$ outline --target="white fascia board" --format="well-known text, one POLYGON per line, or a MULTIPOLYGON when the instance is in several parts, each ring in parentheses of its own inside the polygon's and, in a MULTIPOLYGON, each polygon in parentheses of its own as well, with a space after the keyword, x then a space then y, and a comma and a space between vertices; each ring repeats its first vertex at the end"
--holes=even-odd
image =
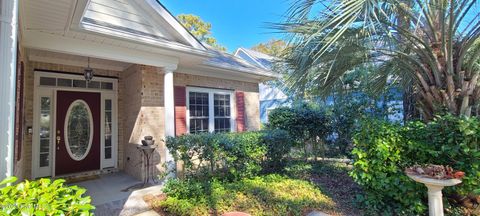
POLYGON ((175 72, 181 73, 200 76, 209 77, 228 80, 232 80, 246 82, 256 83, 260 83, 264 81, 264 77, 237 73, 239 74, 234 74, 233 75, 231 71, 213 71, 212 69, 204 68, 180 68, 175 72))
POLYGON ((176 68, 178 64, 179 60, 178 58, 139 50, 93 42, 51 34, 35 31, 29 31, 24 33, 23 47, 36 49, 76 55, 92 57, 116 61, 162 67, 176 68))
POLYGON ((273 72, 267 71, 260 69, 241 69, 233 67, 230 66, 226 64, 222 64, 204 63, 203 67, 214 70, 221 70, 226 71, 232 73, 239 73, 252 75, 258 77, 263 77, 264 81, 276 79, 281 78, 281 75, 273 72))
POLYGON ((147 6, 149 7, 145 7, 146 11, 150 13, 151 17, 158 17, 159 15, 177 31, 182 37, 184 39, 191 45, 195 48, 198 49, 203 50, 207 50, 192 34, 188 32, 168 10, 159 2, 156 0, 143 0, 141 1, 137 1, 137 3, 141 6, 147 6), (153 9, 153 11, 151 10, 147 10, 149 9, 153 9))

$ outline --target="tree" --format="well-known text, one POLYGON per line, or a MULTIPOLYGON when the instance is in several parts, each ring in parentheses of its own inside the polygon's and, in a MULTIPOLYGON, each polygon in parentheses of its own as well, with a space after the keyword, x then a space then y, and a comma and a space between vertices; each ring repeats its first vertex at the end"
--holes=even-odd
POLYGON ((287 46, 285 41, 278 39, 272 39, 265 43, 260 43, 251 48, 253 50, 269 55, 277 57, 281 56, 281 55, 287 46))
POLYGON ((343 76, 357 69, 369 67, 367 85, 370 89, 381 90, 389 85, 398 84, 405 88, 411 87, 417 108, 425 120, 431 120, 435 115, 447 112, 456 115, 475 115, 479 113, 480 97, 480 89, 478 84, 480 68, 480 10, 476 9, 475 0, 440 1, 436 0, 332 0, 326 6, 324 1, 314 0, 297 0, 291 9, 286 22, 275 26, 291 36, 293 46, 285 60, 289 67, 288 85, 301 92, 308 88, 314 89, 323 95, 327 95, 341 85, 343 76), (318 4, 324 9, 318 12, 314 10, 318 4))
POLYGON ((215 49, 221 51, 226 51, 226 48, 218 44, 216 39, 211 35, 211 24, 202 20, 199 16, 191 14, 181 14, 176 17, 185 28, 202 42, 203 42, 211 46, 215 49))

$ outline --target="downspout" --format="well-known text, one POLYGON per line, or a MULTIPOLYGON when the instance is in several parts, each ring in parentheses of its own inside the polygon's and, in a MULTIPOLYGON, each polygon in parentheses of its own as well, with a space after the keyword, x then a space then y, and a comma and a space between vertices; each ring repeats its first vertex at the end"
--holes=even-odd
POLYGON ((16 77, 16 65, 18 25, 18 0, 0 0, 1 9, 0 14, 0 179, 13 175, 14 159, 14 123, 15 109, 16 77))

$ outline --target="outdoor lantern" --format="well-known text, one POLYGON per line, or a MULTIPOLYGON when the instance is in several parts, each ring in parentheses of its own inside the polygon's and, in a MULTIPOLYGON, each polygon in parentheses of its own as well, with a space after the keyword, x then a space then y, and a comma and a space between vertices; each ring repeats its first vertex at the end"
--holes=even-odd
POLYGON ((91 68, 90 67, 90 59, 88 56, 88 63, 87 68, 84 69, 84 76, 86 81, 89 82, 93 79, 94 73, 93 69, 91 68))

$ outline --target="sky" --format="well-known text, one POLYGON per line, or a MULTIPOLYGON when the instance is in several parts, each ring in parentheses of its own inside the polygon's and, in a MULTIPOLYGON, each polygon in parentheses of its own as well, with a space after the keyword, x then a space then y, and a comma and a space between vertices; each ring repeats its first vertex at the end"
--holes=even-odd
POLYGON ((218 43, 226 47, 230 53, 241 47, 249 48, 259 43, 266 42, 272 38, 280 39, 283 37, 279 34, 275 34, 273 29, 270 29, 268 23, 278 23, 282 21, 284 16, 290 5, 291 1, 287 0, 159 0, 173 15, 184 14, 194 14, 200 16, 203 20, 212 24, 212 35, 216 38, 218 43))

